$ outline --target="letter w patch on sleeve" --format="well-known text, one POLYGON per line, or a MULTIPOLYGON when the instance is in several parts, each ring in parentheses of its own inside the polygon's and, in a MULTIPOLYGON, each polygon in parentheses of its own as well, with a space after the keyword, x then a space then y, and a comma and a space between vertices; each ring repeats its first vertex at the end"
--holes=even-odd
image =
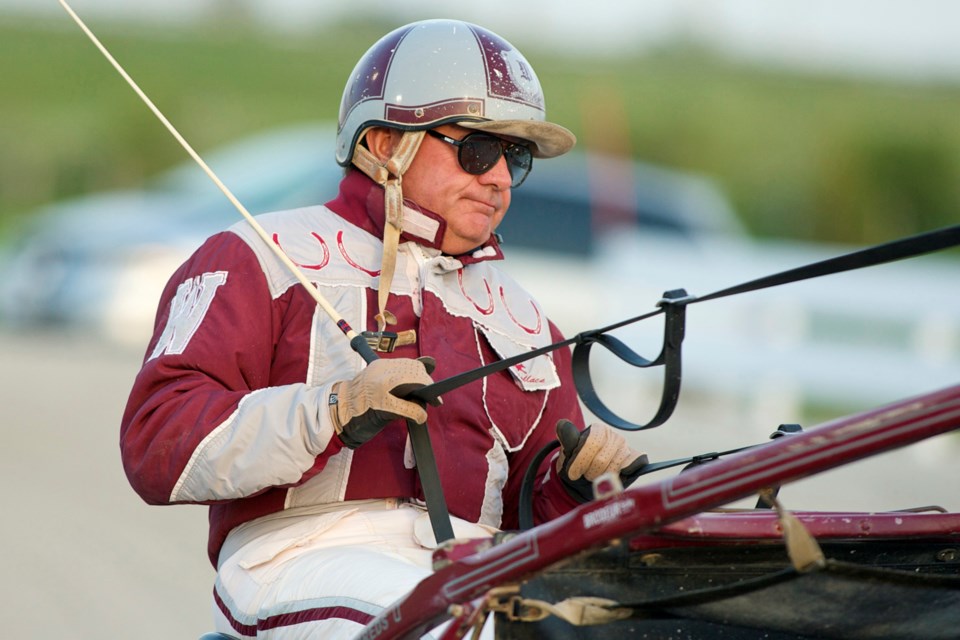
POLYGON ((227 271, 205 273, 191 278, 180 284, 170 304, 170 308, 165 328, 148 360, 151 360, 163 354, 182 354, 203 320, 219 287, 226 283, 227 271))

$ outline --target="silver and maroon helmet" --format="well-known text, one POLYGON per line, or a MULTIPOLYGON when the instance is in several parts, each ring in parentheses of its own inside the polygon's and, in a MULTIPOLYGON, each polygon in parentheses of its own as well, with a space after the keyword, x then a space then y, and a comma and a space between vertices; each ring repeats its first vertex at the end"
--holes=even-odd
POLYGON ((351 163, 357 143, 369 127, 386 126, 407 131, 421 131, 448 123, 529 141, 533 157, 548 158, 567 153, 575 143, 575 137, 566 128, 546 121, 544 97, 538 78, 524 56, 501 37, 479 26, 456 20, 427 20, 406 25, 391 32, 374 44, 359 61, 347 81, 340 106, 336 152, 337 162, 345 167, 351 163))

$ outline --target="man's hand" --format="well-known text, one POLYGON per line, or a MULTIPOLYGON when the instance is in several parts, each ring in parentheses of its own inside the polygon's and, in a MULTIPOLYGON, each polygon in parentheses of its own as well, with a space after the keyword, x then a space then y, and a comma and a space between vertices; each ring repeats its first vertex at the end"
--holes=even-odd
MULTIPOLYGON (((433 359, 424 357, 418 359, 400 358, 375 360, 369 364, 352 380, 335 383, 328 400, 332 420, 337 433, 344 445, 352 449, 358 447, 375 436, 392 420, 403 418, 411 420, 419 424, 426 422, 427 414, 422 402, 414 400, 404 400, 404 396, 415 390, 434 383, 430 375, 435 366, 433 359)), ((433 404, 440 405, 439 399, 433 404)))
POLYGON ((557 462, 557 469, 559 476, 571 495, 585 503, 593 498, 592 481, 608 471, 619 474, 623 485, 627 486, 641 475, 641 471, 648 463, 647 455, 632 450, 627 444, 623 436, 607 425, 597 422, 581 432, 568 420, 560 420, 557 425, 557 437, 561 444, 561 452, 557 462))

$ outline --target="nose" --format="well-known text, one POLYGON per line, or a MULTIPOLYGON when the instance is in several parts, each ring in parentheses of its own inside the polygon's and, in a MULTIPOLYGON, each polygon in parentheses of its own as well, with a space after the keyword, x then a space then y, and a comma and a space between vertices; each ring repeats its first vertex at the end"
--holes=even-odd
POLYGON ((508 168, 506 158, 502 155, 493 167, 488 171, 478 177, 482 184, 490 184, 500 190, 505 190, 510 189, 512 182, 512 178, 508 168))

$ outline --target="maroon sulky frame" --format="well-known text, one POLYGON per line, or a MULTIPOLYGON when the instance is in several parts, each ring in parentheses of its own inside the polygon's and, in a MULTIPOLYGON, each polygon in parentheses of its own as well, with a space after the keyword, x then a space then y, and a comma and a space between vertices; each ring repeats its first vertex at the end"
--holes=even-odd
MULTIPOLYGON (((467 604, 495 587, 516 582, 566 559, 601 547, 615 539, 637 536, 753 494, 765 488, 776 486, 960 428, 960 384, 820 425, 805 432, 771 442, 695 468, 654 484, 630 488, 622 493, 585 504, 571 512, 491 548, 475 553, 442 568, 419 583, 406 597, 387 608, 358 635, 357 640, 402 640, 416 638, 450 617, 450 605, 467 604)), ((960 515, 916 514, 911 519, 923 531, 958 535, 960 515)), ((740 531, 747 536, 774 527, 769 517, 754 521, 755 531, 740 531)))

